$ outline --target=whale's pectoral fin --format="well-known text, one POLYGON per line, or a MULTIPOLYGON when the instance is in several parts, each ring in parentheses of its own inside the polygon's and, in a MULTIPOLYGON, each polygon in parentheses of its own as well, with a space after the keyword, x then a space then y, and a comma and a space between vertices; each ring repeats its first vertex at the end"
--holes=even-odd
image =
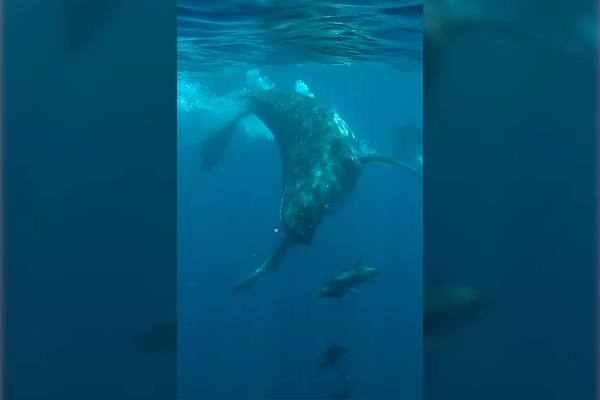
POLYGON ((418 127, 410 125, 401 125, 394 127, 393 133, 394 149, 394 156, 397 160, 407 164, 418 170, 422 170, 423 162, 423 136, 422 129, 418 127))
POLYGON ((421 173, 418 169, 411 165, 407 163, 396 160, 390 157, 385 156, 377 153, 369 153, 371 154, 366 154, 360 157, 363 164, 373 162, 388 164, 402 167, 407 169, 417 175, 421 175, 421 173))
POLYGON ((264 275, 271 271, 275 270, 280 265, 284 258, 284 257, 292 243, 288 239, 284 239, 280 244, 273 255, 245 279, 235 285, 234 289, 239 291, 252 287, 254 284, 263 279, 264 275))

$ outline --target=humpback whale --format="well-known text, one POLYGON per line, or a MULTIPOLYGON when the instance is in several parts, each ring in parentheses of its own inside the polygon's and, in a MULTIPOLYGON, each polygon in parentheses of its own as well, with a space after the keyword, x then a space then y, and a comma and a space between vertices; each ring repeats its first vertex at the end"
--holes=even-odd
POLYGON ((331 212, 336 202, 353 190, 363 165, 372 162, 379 162, 410 167, 367 148, 359 142, 347 124, 333 108, 324 105, 314 98, 299 93, 270 89, 253 91, 238 97, 219 129, 202 143, 204 168, 210 169, 222 158, 234 131, 237 121, 250 114, 257 116, 272 132, 282 159, 283 169, 283 191, 280 208, 280 217, 284 238, 271 257, 245 279, 236 285, 236 289, 250 288, 268 272, 278 267, 291 246, 297 244, 310 245, 317 228, 324 217, 331 212))

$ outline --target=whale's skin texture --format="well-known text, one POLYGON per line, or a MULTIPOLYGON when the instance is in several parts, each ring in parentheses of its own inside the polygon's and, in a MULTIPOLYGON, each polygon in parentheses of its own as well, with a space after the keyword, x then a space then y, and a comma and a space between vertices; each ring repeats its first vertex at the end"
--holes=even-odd
POLYGON ((337 202, 354 188, 362 166, 361 155, 361 147, 354 134, 343 119, 331 108, 322 104, 313 98, 298 93, 269 90, 254 92, 246 96, 249 112, 261 119, 274 135, 282 159, 283 173, 283 191, 280 212, 282 227, 288 239, 293 243, 310 244, 317 228, 324 217, 331 211, 337 202))

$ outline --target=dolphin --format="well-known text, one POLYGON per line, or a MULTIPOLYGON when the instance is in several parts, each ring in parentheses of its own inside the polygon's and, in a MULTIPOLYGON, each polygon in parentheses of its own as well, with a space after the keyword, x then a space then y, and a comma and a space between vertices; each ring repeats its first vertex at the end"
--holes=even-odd
POLYGON ((314 98, 299 93, 269 89, 253 91, 239 97, 220 124, 219 129, 202 143, 203 162, 206 169, 212 168, 223 156, 239 120, 247 115, 254 114, 270 129, 276 142, 283 163, 283 191, 280 208, 280 217, 284 238, 271 257, 244 280, 235 285, 236 290, 250 288, 268 272, 277 268, 291 246, 298 244, 310 245, 317 228, 325 216, 331 213, 335 204, 353 190, 363 166, 374 161, 395 165, 405 165, 369 149, 360 143, 348 125, 333 108, 324 105, 314 98))
POLYGON ((424 315, 423 319, 424 336, 428 336, 433 333, 455 325, 474 320, 493 307, 493 300, 490 295, 483 292, 473 287, 455 282, 450 282, 440 278, 436 278, 425 282, 424 287, 424 315))
POLYGON ((320 295, 323 297, 327 297, 341 299, 349 290, 356 290, 355 287, 359 284, 371 279, 381 273, 375 268, 361 265, 360 261, 357 262, 354 268, 345 270, 340 273, 332 280, 327 283, 321 288, 320 295))
POLYGON ((319 361, 319 369, 323 369, 335 367, 340 358, 348 352, 348 350, 341 346, 336 343, 331 344, 324 352, 321 357, 319 361))

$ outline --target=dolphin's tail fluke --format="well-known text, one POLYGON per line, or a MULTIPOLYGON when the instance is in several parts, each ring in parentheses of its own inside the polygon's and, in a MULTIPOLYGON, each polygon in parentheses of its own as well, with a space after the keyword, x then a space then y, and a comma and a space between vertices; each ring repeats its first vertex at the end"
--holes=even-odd
POLYGON ((203 165, 205 169, 210 169, 222 159, 237 125, 238 121, 250 113, 250 104, 247 98, 241 97, 241 98, 233 100, 222 110, 219 110, 219 121, 217 121, 215 131, 203 141, 202 146, 203 165))
POLYGON ((280 243, 273 255, 245 279, 235 285, 234 289, 238 291, 250 288, 259 281, 263 279, 264 275, 271 271, 276 270, 283 260, 285 255, 293 243, 287 238, 282 242, 280 243))

